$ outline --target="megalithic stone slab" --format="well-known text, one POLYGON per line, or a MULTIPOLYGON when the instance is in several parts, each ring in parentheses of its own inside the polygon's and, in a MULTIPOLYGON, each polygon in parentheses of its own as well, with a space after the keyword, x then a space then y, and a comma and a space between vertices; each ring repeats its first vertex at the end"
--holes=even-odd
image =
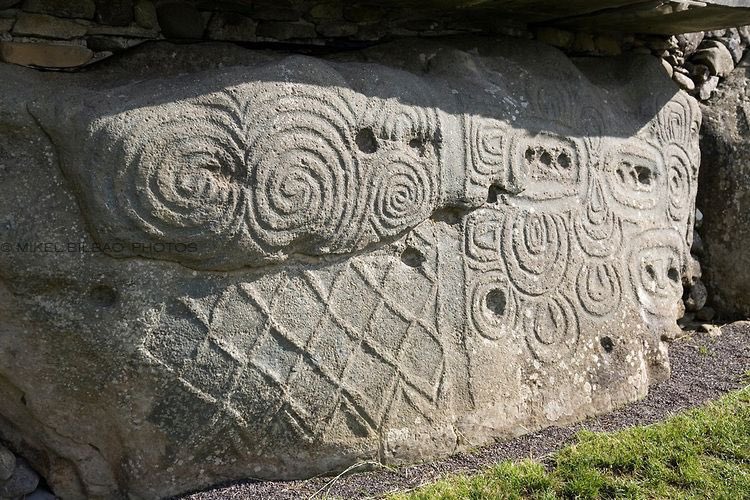
POLYGON ((698 195, 699 208, 705 216, 701 230, 705 251, 703 260, 705 281, 708 285, 710 302, 723 319, 736 318, 743 319, 750 318, 750 239, 750 150, 747 139, 750 128, 750 106, 747 101, 750 94, 747 84, 750 73, 750 60, 746 58, 723 84, 720 94, 703 107, 705 118, 701 134, 701 146, 705 168, 701 174, 700 191, 698 195))
POLYGON ((457 39, 445 43, 413 41, 323 59, 252 51, 221 45, 144 47, 82 74, 50 74, 2 65, 0 164, 0 436, 31 459, 57 493, 70 498, 155 498, 239 478, 294 479, 342 469, 363 459, 399 463, 434 458, 547 426, 575 422, 645 396, 650 384, 669 376, 665 339, 674 335, 681 305, 681 277, 688 263, 699 156, 697 143, 700 113, 691 98, 675 89, 651 57, 571 61, 554 49, 525 41, 457 39))

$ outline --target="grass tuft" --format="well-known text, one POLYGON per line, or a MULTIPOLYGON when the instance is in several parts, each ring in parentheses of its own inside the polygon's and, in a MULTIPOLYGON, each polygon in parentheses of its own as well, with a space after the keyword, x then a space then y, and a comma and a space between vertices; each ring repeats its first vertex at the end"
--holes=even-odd
POLYGON ((750 388, 745 388, 699 408, 678 415, 658 424, 632 428, 613 433, 579 432, 575 443, 562 449, 553 456, 549 472, 541 463, 531 460, 501 463, 480 474, 472 476, 452 476, 412 492, 392 495, 392 500, 441 499, 533 498, 538 499, 575 498, 628 498, 639 499, 662 498, 750 498, 750 388))

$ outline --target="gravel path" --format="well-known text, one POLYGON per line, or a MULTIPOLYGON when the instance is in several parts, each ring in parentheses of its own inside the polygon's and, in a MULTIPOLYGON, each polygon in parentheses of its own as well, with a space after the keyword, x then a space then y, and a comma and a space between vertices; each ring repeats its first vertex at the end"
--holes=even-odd
POLYGON ((324 496, 350 498, 376 497, 395 491, 411 489, 436 480, 449 473, 470 473, 504 460, 530 457, 542 459, 572 440, 576 432, 582 429, 601 431, 612 431, 636 425, 645 425, 661 420, 675 413, 701 404, 731 390, 741 387, 743 376, 750 368, 750 322, 740 322, 722 327, 721 336, 713 337, 704 333, 691 333, 676 341, 670 349, 672 376, 668 381, 653 387, 645 400, 627 406, 615 412, 569 427, 547 429, 509 441, 495 444, 469 454, 459 454, 442 461, 399 468, 395 470, 385 469, 354 474, 338 478, 317 478, 305 481, 279 482, 242 482, 186 496, 182 500, 254 499, 297 499, 324 496))

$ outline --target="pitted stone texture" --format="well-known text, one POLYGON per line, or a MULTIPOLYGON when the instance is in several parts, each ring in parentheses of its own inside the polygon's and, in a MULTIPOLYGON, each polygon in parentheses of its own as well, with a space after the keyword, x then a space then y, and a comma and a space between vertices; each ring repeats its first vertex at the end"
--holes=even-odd
POLYGON ((709 289, 709 302, 721 316, 728 319, 750 317, 750 226, 750 146, 747 139, 750 132, 750 93, 748 89, 750 66, 746 59, 725 82, 717 95, 703 108, 706 118, 702 131, 701 147, 706 167, 701 175, 701 187, 699 195, 699 206, 704 215, 702 232, 705 255, 703 262, 704 279, 709 289))
POLYGON ((368 458, 390 463, 428 459, 549 425, 575 421, 642 397, 651 383, 669 374, 664 337, 673 336, 681 306, 681 276, 687 269, 698 164, 697 133, 701 115, 692 100, 676 90, 652 58, 572 63, 556 50, 528 42, 466 40, 443 44, 414 41, 325 60, 248 51, 229 46, 152 46, 81 75, 46 75, 3 66, 3 118, 0 246, 0 295, 0 436, 33 455, 55 491, 68 497, 154 498, 241 477, 293 478, 337 470, 368 458))

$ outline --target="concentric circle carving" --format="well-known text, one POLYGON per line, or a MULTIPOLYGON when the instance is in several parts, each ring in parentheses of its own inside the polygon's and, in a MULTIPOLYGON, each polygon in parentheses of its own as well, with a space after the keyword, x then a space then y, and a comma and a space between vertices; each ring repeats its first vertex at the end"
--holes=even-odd
POLYGON ((482 336, 488 339, 495 340, 510 334, 516 314, 516 307, 510 286, 506 277, 497 271, 490 271, 482 274, 478 274, 470 287, 469 294, 469 312, 474 329, 482 336))
POLYGON ((525 301, 523 306, 522 321, 528 347, 536 358, 543 362, 552 363, 568 357, 577 347, 579 336, 579 321, 574 307, 566 298, 556 295, 547 295, 525 301))
POLYGON ((507 266, 509 276, 513 284, 525 294, 535 296, 553 290, 563 278, 569 258, 569 249, 568 231, 562 217, 558 215, 528 211, 519 211, 513 216, 509 216, 506 222, 503 235, 503 256, 507 266))
POLYGON ((113 181, 113 191, 125 213, 135 224, 152 237, 161 238, 167 235, 170 240, 201 243, 232 238, 241 224, 245 197, 242 185, 246 175, 243 138, 237 132, 237 127, 230 102, 218 101, 212 109, 199 105, 184 105, 178 115, 163 119, 145 120, 121 139, 125 152, 125 168, 117 172, 113 181))
POLYGON ((607 192, 605 187, 595 176, 590 182, 587 198, 583 209, 579 210, 575 222, 576 235, 583 250, 589 255, 596 257, 603 257, 611 255, 622 246, 622 223, 612 208, 612 201, 607 192))
POLYGON ((476 173, 483 176, 500 175, 505 169, 507 141, 508 132, 500 121, 477 117, 472 117, 469 123, 469 142, 468 146, 471 156, 471 166, 476 173))
POLYGON ((602 261, 583 264, 578 272, 576 284, 577 295, 584 309, 594 316, 601 317, 606 316, 619 307, 622 295, 622 279, 619 269, 612 263, 602 261))
POLYGON ((668 211, 671 218, 676 221, 681 221, 687 219, 690 215, 692 204, 691 194, 693 191, 693 180, 691 163, 687 152, 679 146, 675 145, 668 145, 665 149, 665 160, 667 171, 668 201, 669 199, 668 211))

